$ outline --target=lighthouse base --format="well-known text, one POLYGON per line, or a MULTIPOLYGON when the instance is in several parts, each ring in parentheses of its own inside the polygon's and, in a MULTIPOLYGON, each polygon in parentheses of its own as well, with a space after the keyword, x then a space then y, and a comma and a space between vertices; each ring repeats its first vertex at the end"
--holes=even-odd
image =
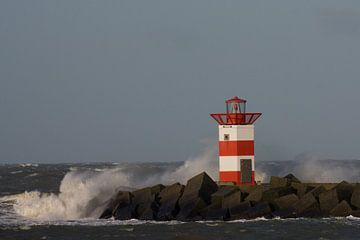
POLYGON ((240 171, 220 171, 219 174, 219 181, 222 183, 232 183, 232 184, 240 186, 249 185, 251 186, 256 184, 255 177, 255 171, 251 171, 251 178, 249 179, 250 178, 245 179, 246 177, 240 173, 242 172, 240 171))

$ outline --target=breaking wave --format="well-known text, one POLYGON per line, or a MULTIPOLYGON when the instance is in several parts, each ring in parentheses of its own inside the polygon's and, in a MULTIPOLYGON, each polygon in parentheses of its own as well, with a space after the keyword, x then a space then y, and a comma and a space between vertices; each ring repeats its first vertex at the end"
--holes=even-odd
MULTIPOLYGON (((168 164, 164 163, 158 164, 154 163, 142 164, 129 164, 129 166, 122 164, 114 164, 93 168, 72 167, 65 175, 61 181, 58 193, 43 193, 39 191, 33 191, 15 195, 7 196, 6 201, 12 201, 15 213, 26 218, 40 220, 64 220, 95 219, 99 217, 111 197, 115 193, 119 190, 129 190, 161 183, 166 185, 171 183, 178 182, 185 184, 188 179, 205 170, 214 180, 218 180, 218 167, 217 148, 213 146, 208 146, 200 155, 190 158, 181 164, 168 164)), ((297 161, 278 162, 257 162, 256 167, 256 173, 257 181, 265 182, 269 180, 269 176, 274 175, 282 176, 292 172, 300 179, 306 181, 329 182, 335 182, 343 180, 355 182, 360 180, 359 171, 360 165, 358 161, 347 163, 338 160, 336 164, 330 163, 324 164, 324 162, 308 158, 297 161)), ((0 202, 5 199, 3 197, 0 202)))

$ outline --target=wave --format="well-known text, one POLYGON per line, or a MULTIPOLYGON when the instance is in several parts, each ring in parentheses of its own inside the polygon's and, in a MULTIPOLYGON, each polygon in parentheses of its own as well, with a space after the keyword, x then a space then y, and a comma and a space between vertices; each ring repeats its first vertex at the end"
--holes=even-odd
MULTIPOLYGON (((60 184, 59 193, 44 193, 37 191, 26 192, 8 197, 7 201, 13 201, 13 208, 16 214, 26 218, 49 221, 64 220, 95 219, 99 217, 111 197, 119 190, 130 190, 160 183, 167 185, 175 182, 179 182, 185 184, 188 179, 201 172, 206 171, 214 180, 218 180, 218 167, 217 148, 214 146, 208 146, 202 153, 197 156, 190 158, 183 163, 174 167, 164 166, 155 164, 149 165, 135 164, 127 166, 114 164, 101 168, 97 167, 93 169, 89 168, 75 167, 71 167, 69 172, 65 175, 60 184)), ((279 172, 274 173, 273 170, 274 165, 271 161, 267 166, 266 162, 258 163, 256 171, 256 181, 266 182, 269 178, 270 174, 279 175, 285 175, 292 172, 301 180, 327 182, 332 182, 349 179, 359 181, 359 168, 352 165, 328 165, 311 160, 300 161, 278 162, 281 168, 279 172)))

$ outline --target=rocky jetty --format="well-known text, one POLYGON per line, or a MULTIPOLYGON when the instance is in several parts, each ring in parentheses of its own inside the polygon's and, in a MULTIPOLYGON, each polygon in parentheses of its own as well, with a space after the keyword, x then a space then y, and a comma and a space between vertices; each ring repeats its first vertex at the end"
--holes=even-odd
POLYGON ((204 172, 187 181, 185 186, 178 183, 166 186, 160 184, 130 192, 121 190, 110 199, 100 218, 113 218, 121 220, 134 219, 166 221, 171 220, 189 221, 206 220, 222 220, 251 219, 260 217, 271 218, 277 217, 284 218, 309 217, 353 216, 360 217, 360 184, 353 184, 344 181, 340 183, 303 183, 292 174, 282 177, 271 177, 270 183, 252 186, 219 185, 204 172))

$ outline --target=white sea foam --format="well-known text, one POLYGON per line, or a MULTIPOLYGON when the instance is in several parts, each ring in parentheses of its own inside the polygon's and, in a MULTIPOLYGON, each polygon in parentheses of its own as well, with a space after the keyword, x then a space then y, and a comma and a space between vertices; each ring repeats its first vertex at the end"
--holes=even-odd
POLYGON ((189 178, 205 170, 212 178, 217 179, 217 167, 216 148, 209 147, 197 157, 191 158, 184 162, 184 164, 172 171, 167 171, 153 174, 151 177, 133 176, 133 173, 125 171, 126 169, 119 167, 103 169, 98 169, 85 171, 78 168, 70 168, 70 170, 64 177, 60 185, 59 194, 46 194, 35 191, 23 193, 15 196, 15 201, 14 208, 17 214, 29 218, 43 220, 64 220, 88 218, 98 218, 110 198, 115 192, 121 188, 135 188, 147 186, 158 183, 169 184, 176 182, 186 183, 189 178))

